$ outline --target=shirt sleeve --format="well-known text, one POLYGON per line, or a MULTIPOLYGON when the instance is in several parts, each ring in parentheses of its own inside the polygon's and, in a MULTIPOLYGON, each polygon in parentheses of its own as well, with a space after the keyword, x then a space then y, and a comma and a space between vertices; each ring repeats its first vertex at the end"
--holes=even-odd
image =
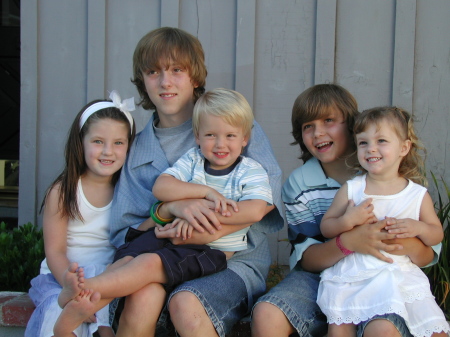
POLYGON ((421 268, 426 268, 431 266, 437 263, 441 252, 442 247, 442 243, 440 243, 431 247, 433 249, 434 253, 434 257, 432 262, 431 262, 427 265, 421 268))
POLYGON ((239 199, 239 201, 245 200, 260 199, 265 201, 272 206, 273 200, 271 187, 269 182, 269 178, 264 168, 254 161, 250 159, 251 161, 249 166, 246 170, 241 179, 240 183, 242 187, 242 195, 239 199))
POLYGON ((196 154, 195 149, 191 149, 181 157, 174 163, 172 167, 170 167, 163 172, 164 174, 168 174, 183 182, 190 182, 193 178, 193 172, 194 162, 199 161, 196 154))
POLYGON ((281 186, 282 172, 275 157, 271 146, 269 140, 260 125, 255 121, 253 126, 251 139, 245 149, 243 155, 253 159, 260 163, 267 173, 269 177, 269 182, 272 190, 273 204, 277 207, 269 213, 258 223, 253 225, 252 228, 257 229, 265 233, 272 233, 280 230, 284 226, 283 213, 283 208, 281 200, 281 186))
POLYGON ((330 205, 339 187, 319 186, 310 187, 303 184, 302 170, 297 169, 289 177, 283 187, 282 196, 286 212, 286 218, 288 225, 288 238, 292 245, 292 250, 290 258, 290 267, 293 269, 308 247, 314 244, 322 243, 326 240, 322 235, 320 231, 320 223, 323 216, 330 205))
MULTIPOLYGON (((136 164, 141 158, 147 158, 149 150, 138 146, 136 139, 122 169, 120 178, 115 187, 114 196, 112 206, 110 224, 110 242, 117 248, 125 242, 125 237, 130 227, 136 228, 144 221, 148 219, 150 207, 157 201, 152 192, 153 185, 160 173, 166 169, 168 165, 167 161, 157 163, 151 160, 143 160, 136 164)), ((162 156, 162 149, 161 153, 156 155, 162 156)))

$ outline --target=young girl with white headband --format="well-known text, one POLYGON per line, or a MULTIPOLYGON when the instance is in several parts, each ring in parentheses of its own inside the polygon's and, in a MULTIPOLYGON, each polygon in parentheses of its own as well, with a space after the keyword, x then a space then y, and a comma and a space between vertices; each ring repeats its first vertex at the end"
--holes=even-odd
MULTIPOLYGON (((117 92, 113 91, 110 96, 111 101, 97 100, 86 105, 77 115, 71 127, 65 149, 65 168, 47 190, 41 207, 44 211, 43 220, 44 243, 46 256, 41 265, 40 275, 32 280, 29 294, 36 307, 26 329, 25 336, 54 336, 53 328, 62 311, 57 300, 60 292, 64 272, 69 268, 70 263, 76 261, 84 268, 84 272, 92 277, 103 272, 108 264, 112 262, 115 250, 109 242, 109 219, 114 188, 130 147, 135 135, 135 126, 130 111, 134 110, 134 99, 130 98, 122 102, 117 92)), ((107 305, 72 332, 73 336, 84 337, 91 336, 96 330, 101 337, 115 336, 109 321, 109 309, 107 305)), ((76 298, 66 305, 70 307, 88 305, 91 301, 95 301, 99 294, 86 289, 76 298)))

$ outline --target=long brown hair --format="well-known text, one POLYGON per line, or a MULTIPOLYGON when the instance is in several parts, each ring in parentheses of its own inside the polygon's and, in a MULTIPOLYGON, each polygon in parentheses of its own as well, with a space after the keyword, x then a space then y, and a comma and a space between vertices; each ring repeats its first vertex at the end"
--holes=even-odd
MULTIPOLYGON (((83 107, 76 117, 71 126, 65 148, 65 166, 63 170, 46 191, 40 210, 41 212, 45 204, 49 193, 53 188, 59 184, 59 204, 62 218, 67 216, 70 220, 77 218, 83 221, 78 205, 77 196, 78 180, 86 171, 87 167, 83 145, 83 139, 92 124, 102 119, 110 119, 128 124, 128 151, 135 137, 135 122, 132 129, 128 120, 124 114, 117 107, 111 107, 98 110, 89 117, 80 130, 80 117, 89 106, 106 100, 95 100, 83 107)), ((114 186, 117 182, 120 176, 121 169, 114 173, 110 182, 114 186)))

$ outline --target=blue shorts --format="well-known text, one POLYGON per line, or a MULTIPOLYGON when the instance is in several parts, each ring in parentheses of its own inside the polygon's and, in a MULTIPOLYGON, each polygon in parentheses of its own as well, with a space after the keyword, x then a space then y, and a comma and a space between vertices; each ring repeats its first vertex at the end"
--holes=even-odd
MULTIPOLYGON (((264 279, 267 275, 271 259, 268 242, 265 234, 257 230, 250 229, 248 233, 248 248, 242 251, 236 252, 232 258, 228 261, 228 268, 218 273, 186 282, 178 286, 169 296, 169 302, 175 293, 186 291, 191 293, 196 296, 202 305, 220 337, 225 337, 227 333, 230 333, 235 323, 250 313, 252 307, 255 299, 263 293, 265 289, 265 284, 264 279)), ((167 310, 163 310, 159 323, 168 327, 169 317, 167 310)))
POLYGON ((168 280, 166 286, 173 287, 186 281, 219 272, 227 267, 226 255, 221 250, 213 249, 206 245, 173 245, 168 239, 157 239, 153 228, 146 231, 140 231, 130 228, 127 234, 126 243, 118 248, 114 258, 114 262, 126 256, 135 257, 142 254, 149 253, 154 253, 159 255, 162 261, 168 280))
MULTIPOLYGON (((308 337, 317 336, 324 336, 327 332, 327 322, 326 317, 321 311, 316 302, 320 275, 294 269, 287 275, 285 279, 267 293, 259 298, 258 302, 267 302, 272 304, 279 308, 285 315, 291 324, 297 331, 300 336, 308 337)), ((357 336, 361 337, 367 324, 374 319, 386 319, 393 323, 402 337, 412 337, 403 319, 397 315, 393 314, 387 314, 374 317, 367 321, 360 323, 357 328, 357 336)))
MULTIPOLYGON (((170 295, 168 301, 169 302, 174 295, 179 292, 186 291, 190 292, 196 296, 203 306, 216 330, 217 334, 221 337, 223 337, 232 330, 234 324, 248 313, 248 296, 245 284, 241 277, 229 268, 215 274, 184 283, 176 288, 170 295)), ((168 310, 164 310, 160 318, 159 324, 167 325, 169 318, 168 310)))

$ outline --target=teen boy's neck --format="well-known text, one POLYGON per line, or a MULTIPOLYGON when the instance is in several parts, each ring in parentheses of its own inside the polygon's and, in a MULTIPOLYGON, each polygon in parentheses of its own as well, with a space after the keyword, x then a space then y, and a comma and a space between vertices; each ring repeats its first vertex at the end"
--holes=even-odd
POLYGON ((171 128, 176 127, 184 123, 188 120, 192 118, 192 111, 190 114, 186 113, 184 114, 168 115, 160 113, 157 112, 159 120, 157 124, 155 126, 159 128, 171 128))

